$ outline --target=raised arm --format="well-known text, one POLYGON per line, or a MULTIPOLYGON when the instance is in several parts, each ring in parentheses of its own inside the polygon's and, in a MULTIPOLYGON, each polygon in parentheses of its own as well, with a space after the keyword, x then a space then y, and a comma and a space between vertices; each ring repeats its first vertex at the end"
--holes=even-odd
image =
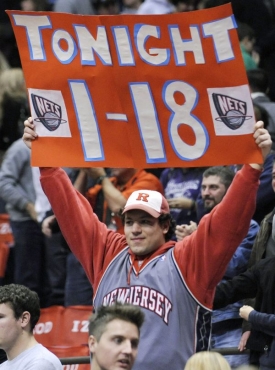
MULTIPOLYGON (((194 295, 202 303, 211 308, 215 288, 222 278, 225 272, 227 266, 235 251, 247 234, 251 220, 255 210, 256 198, 262 166, 261 164, 244 165, 236 175, 226 194, 221 202, 208 214, 204 216, 201 220, 197 230, 192 234, 176 244, 174 253, 184 278, 188 281, 194 295)), ((270 136, 267 130, 263 128, 263 122, 259 121, 255 126, 254 138, 264 157, 269 153, 271 146, 271 141, 270 136)))
MULTIPOLYGON (((271 137, 267 130, 265 128, 264 130, 264 125, 263 121, 257 121, 254 127, 254 134, 253 136, 255 140, 255 142, 261 150, 262 151, 263 161, 265 160, 267 156, 270 152, 272 143, 271 137)), ((256 169, 261 170, 263 169, 263 163, 261 164, 250 164, 250 166, 256 169)))
MULTIPOLYGON (((55 215, 63 235, 72 251, 83 266, 88 277, 94 288, 95 288, 101 276, 103 265, 108 263, 108 256, 117 252, 116 248, 124 248, 126 244, 124 235, 118 235, 108 230, 105 224, 101 223, 93 212, 92 208, 86 198, 75 189, 68 176, 63 169, 57 168, 41 168, 41 185, 50 202, 55 215), (120 243, 114 243, 118 238, 122 239, 120 243)), ((32 141, 36 140, 37 136, 34 129, 34 125, 30 117, 25 123, 25 127, 23 140, 30 149, 32 141)))

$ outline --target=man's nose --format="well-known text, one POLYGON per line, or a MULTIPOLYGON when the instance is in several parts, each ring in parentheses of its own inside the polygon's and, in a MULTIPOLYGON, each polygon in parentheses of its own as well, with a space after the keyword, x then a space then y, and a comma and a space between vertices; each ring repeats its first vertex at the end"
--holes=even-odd
POLYGON ((206 186, 205 188, 201 190, 201 194, 202 196, 209 195, 209 190, 206 186))
POLYGON ((133 352, 133 348, 132 344, 130 340, 125 340, 123 348, 123 353, 130 354, 133 352))
POLYGON ((132 226, 132 231, 133 233, 137 233, 141 232, 141 227, 139 223, 138 222, 134 222, 132 226))

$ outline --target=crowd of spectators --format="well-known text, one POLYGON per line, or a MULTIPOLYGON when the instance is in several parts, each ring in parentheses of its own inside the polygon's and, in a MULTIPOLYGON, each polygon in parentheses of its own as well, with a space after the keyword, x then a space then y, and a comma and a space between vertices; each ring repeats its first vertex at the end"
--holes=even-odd
MULTIPOLYGON (((38 293, 42 308, 54 305, 92 305, 93 290, 82 266, 68 247, 47 199, 41 190, 36 171, 30 166, 30 154, 22 142, 23 122, 30 115, 25 84, 17 47, 6 9, 32 11, 50 11, 97 15, 138 14, 160 14, 190 11, 218 6, 230 2, 224 0, 33 0, 1 0, 0 5, 0 202, 0 214, 8 213, 14 242, 10 249, 7 271, 2 284, 16 283, 24 285, 38 293)), ((109 227, 123 234, 123 228, 118 214, 133 191, 140 189, 157 190, 165 196, 177 225, 173 240, 179 240, 192 233, 197 227, 202 217, 210 211, 206 201, 214 202, 213 206, 219 203, 225 194, 229 185, 224 188, 220 198, 216 199, 217 184, 212 184, 213 188, 206 197, 203 192, 203 178, 216 175, 215 169, 197 168, 163 168, 152 170, 92 168, 88 170, 66 169, 66 170, 75 188, 88 199, 99 219, 109 227)), ((238 23, 238 34, 256 115, 265 120, 266 128, 270 133, 275 149, 275 0, 231 0, 234 14, 238 23)), ((266 158, 260 179, 261 183, 257 193, 256 208, 251 225, 253 232, 245 252, 241 252, 241 246, 233 257, 223 279, 223 283, 244 272, 264 258, 275 256, 275 245, 272 235, 272 222, 275 210, 274 155, 272 151, 266 158), (260 238, 264 230, 264 237, 260 238)), ((215 324, 215 333, 230 331, 236 327, 234 346, 224 340, 228 347, 235 346, 236 341, 242 342, 240 318, 235 315, 222 314, 224 324, 219 326, 219 319, 215 324)), ((239 167, 233 165, 226 169, 234 174, 239 167)), ((232 369, 241 364, 237 361, 230 363, 232 369)), ((246 332, 251 332, 251 326, 244 326, 246 332)), ((259 296, 255 306, 260 310, 259 296)), ((248 363, 247 356, 242 363, 248 363)), ((243 350, 246 345, 239 345, 243 350)), ((222 311, 215 310, 216 315, 222 311)), ((234 297, 240 298, 236 292, 234 297)), ((220 301, 218 308, 222 307, 220 301)))

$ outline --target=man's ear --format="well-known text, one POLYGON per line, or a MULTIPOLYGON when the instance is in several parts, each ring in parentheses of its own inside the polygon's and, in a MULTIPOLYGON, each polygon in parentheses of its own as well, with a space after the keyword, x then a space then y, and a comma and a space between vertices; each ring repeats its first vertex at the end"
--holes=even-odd
POLYGON ((30 323, 31 315, 28 311, 24 311, 21 316, 20 321, 21 319, 21 327, 24 328, 30 323))
POLYGON ((163 234, 167 234, 167 233, 169 230, 170 225, 170 221, 168 220, 162 224, 162 228, 163 234))
POLYGON ((95 352, 97 345, 98 342, 97 341, 95 337, 96 336, 90 335, 88 339, 88 343, 89 349, 92 354, 95 352))

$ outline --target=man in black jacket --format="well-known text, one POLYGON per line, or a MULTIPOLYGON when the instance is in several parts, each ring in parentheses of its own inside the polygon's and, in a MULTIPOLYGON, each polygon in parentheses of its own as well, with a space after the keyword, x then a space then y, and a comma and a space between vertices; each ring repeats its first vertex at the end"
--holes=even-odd
POLYGON ((248 320, 251 324, 251 334, 248 340, 247 345, 251 352, 250 359, 250 364, 260 364, 261 370, 267 370, 275 369, 275 257, 271 257, 259 261, 250 269, 229 281, 220 283, 216 290, 214 302, 214 309, 220 308, 241 299, 248 298, 252 298, 256 297, 255 306, 255 310, 251 310, 248 316, 248 320))

